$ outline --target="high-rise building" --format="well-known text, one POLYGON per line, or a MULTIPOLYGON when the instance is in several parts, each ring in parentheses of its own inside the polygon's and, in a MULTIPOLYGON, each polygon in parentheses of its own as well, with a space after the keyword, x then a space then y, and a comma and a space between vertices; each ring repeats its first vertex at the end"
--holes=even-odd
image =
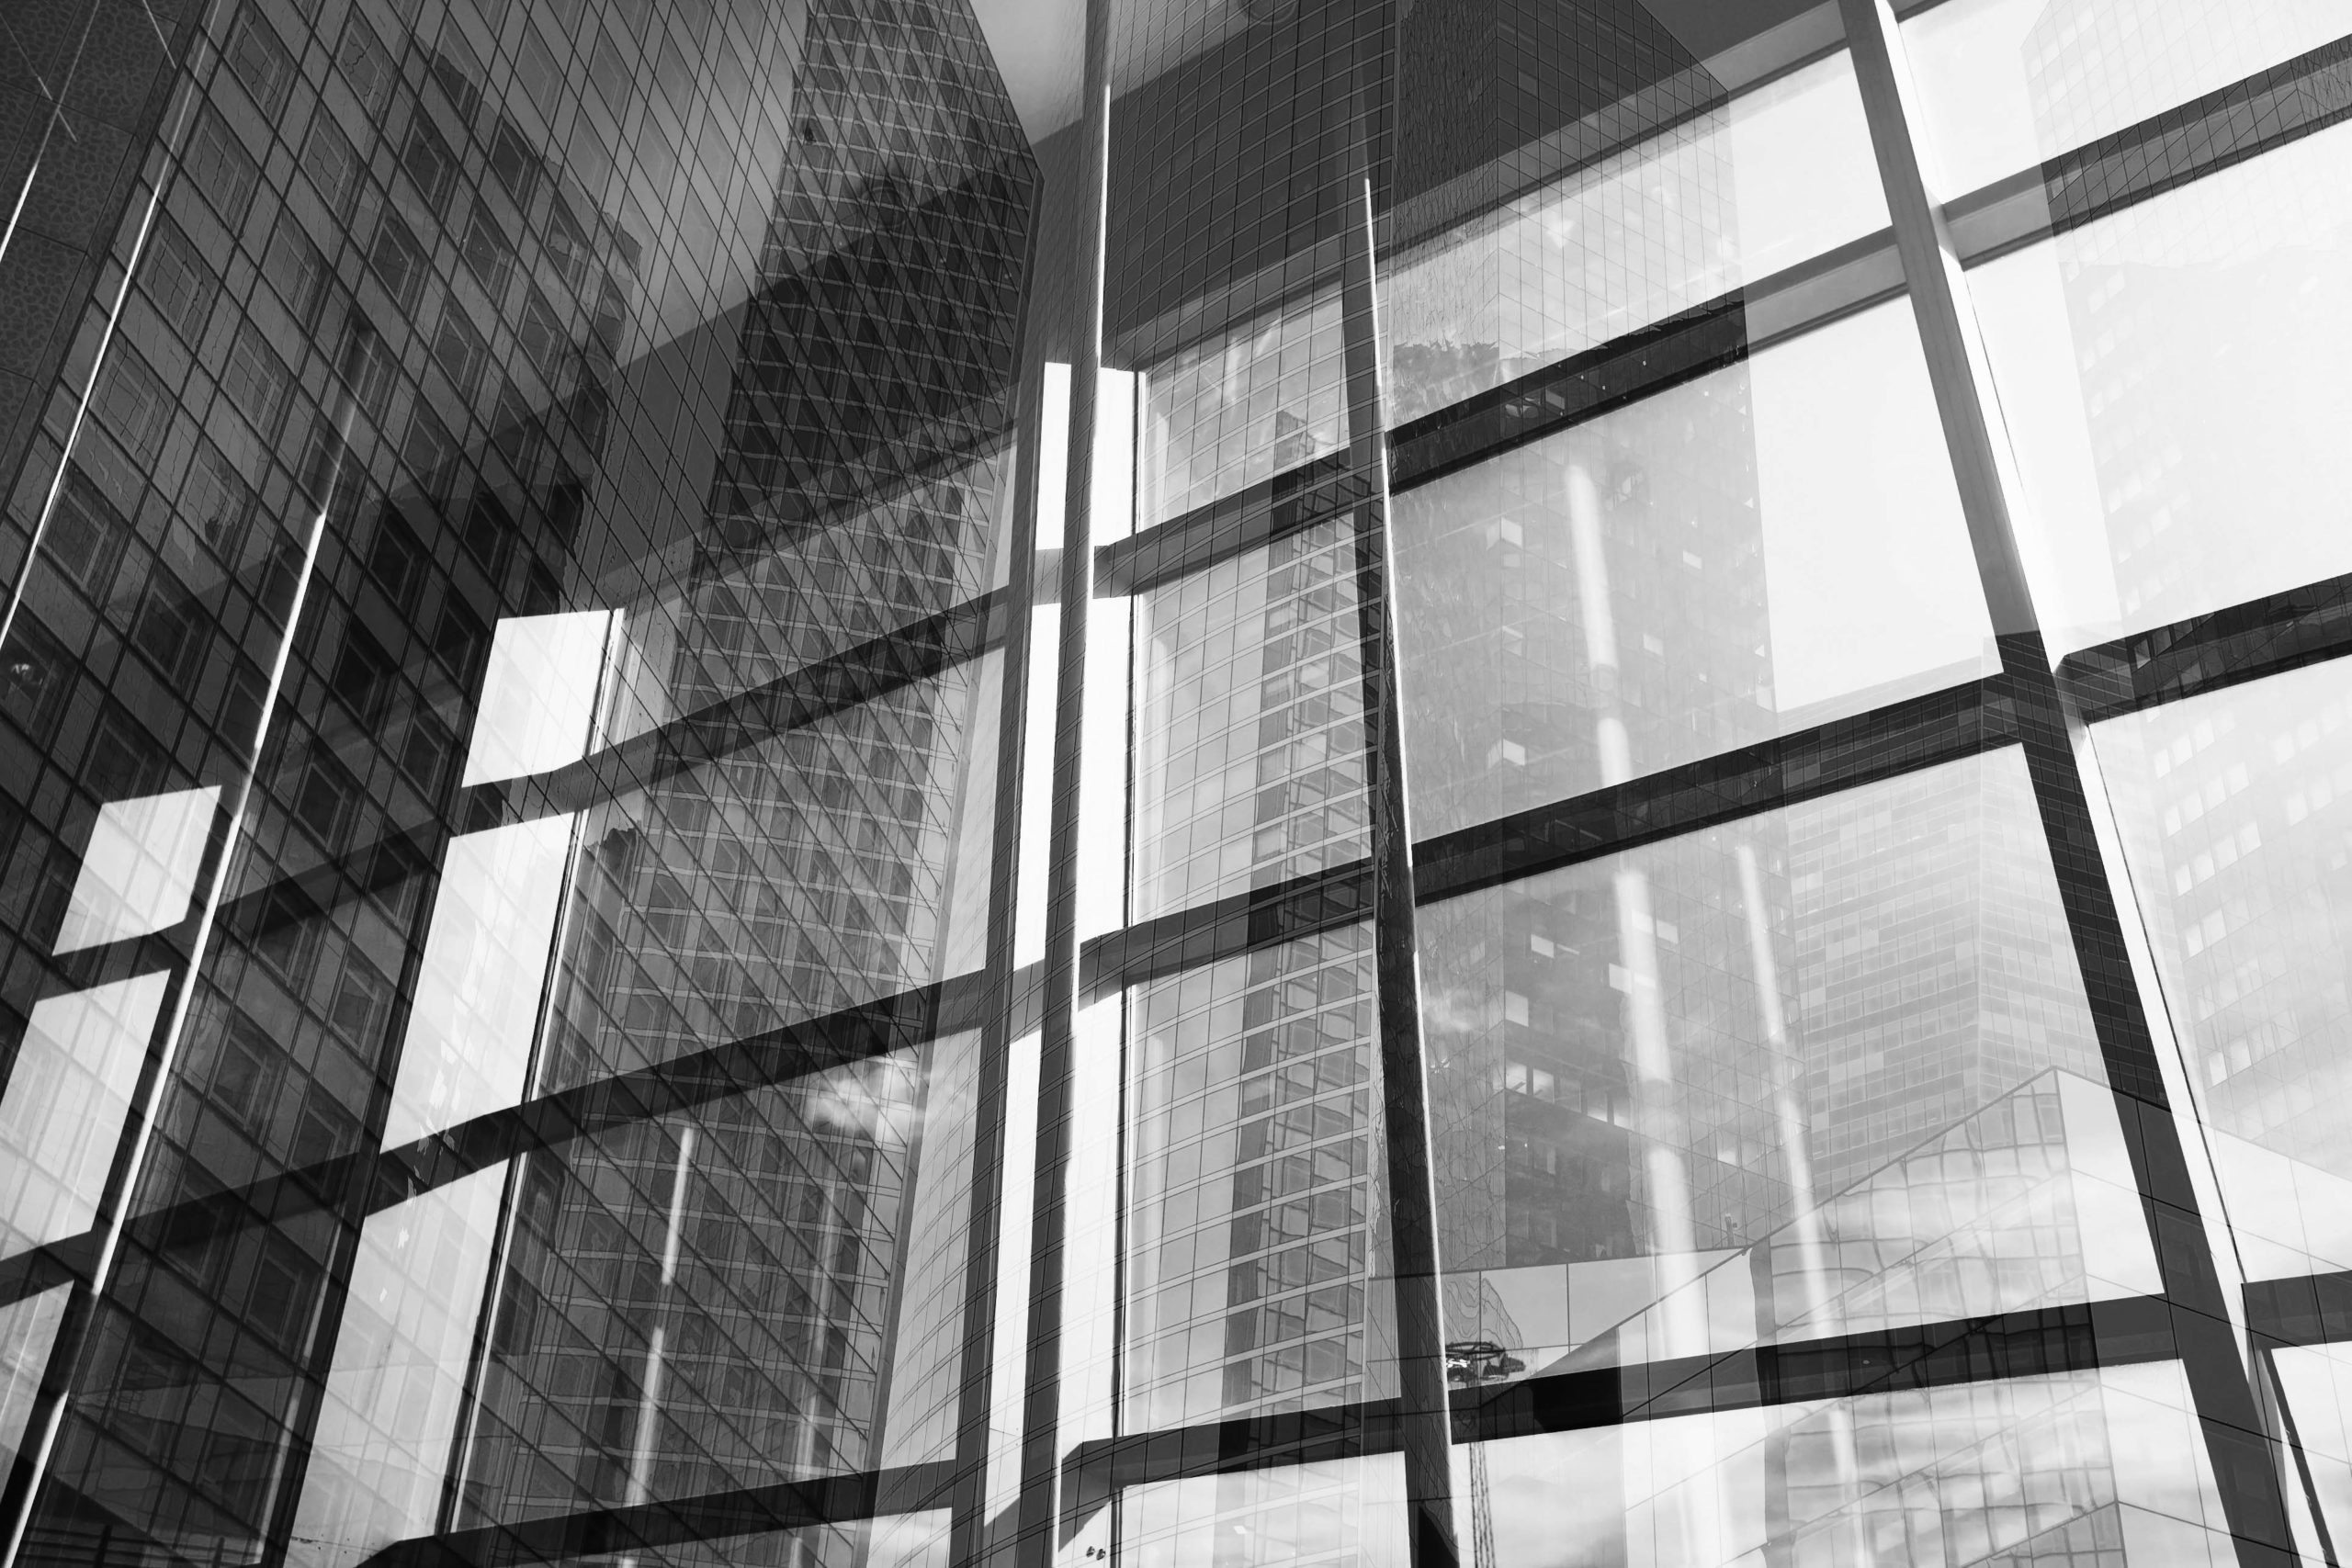
POLYGON ((2339 0, 60 0, 0 20, 0 1564, 1529 1565, 2335 1563, 2352 1511, 2352 1157, 2345 1121, 2347 469, 2352 22, 2339 0))

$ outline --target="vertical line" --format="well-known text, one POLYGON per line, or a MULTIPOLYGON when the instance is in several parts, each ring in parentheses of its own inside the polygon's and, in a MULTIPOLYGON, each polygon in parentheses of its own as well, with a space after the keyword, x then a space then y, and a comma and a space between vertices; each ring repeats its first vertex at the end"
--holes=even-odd
POLYGON ((308 529, 303 558, 255 720, 254 741, 221 829, 222 838, 182 977, 139 1103, 116 1192, 98 1253, 81 1299, 80 1319, 60 1333, 44 1382, 56 1385, 28 1465, 21 1463, 23 1490, 0 1561, 0 1568, 15 1568, 73 1392, 73 1371, 101 1308, 163 1105, 174 1075, 196 988, 204 977, 206 955, 232 870, 308 596, 356 410, 348 384, 337 378, 334 450, 320 479, 317 506, 308 529))
POLYGON ((978 1562, 986 1545, 986 1469, 990 1450, 996 1305, 999 1295, 999 1241, 1014 977, 1017 883, 1026 755, 1026 711, 1031 661, 1037 654, 1031 638, 1039 460, 1037 387, 1022 370, 1035 324, 1041 201, 1033 199, 1015 383, 1015 419, 1004 604, 1005 629, 986 945, 987 990, 980 1031, 968 1180, 964 1304, 957 1366, 959 1378, 948 1561, 956 1568, 978 1562), (1024 423, 1033 434, 1024 444, 1019 434, 1024 423))
POLYGON ((1083 84, 1085 113, 1080 178, 1073 342, 1069 345, 1071 412, 1059 598, 1059 632, 1048 848, 1046 949, 1041 964, 1040 1062, 1029 1289, 1028 1335, 1014 1562, 1042 1568, 1052 1562, 1056 1524, 1067 1183, 1071 1140, 1073 1032, 1078 998, 1077 882, 1086 642, 1093 585, 1092 518, 1094 433, 1101 382, 1109 140, 1109 0, 1087 0, 1083 84))
POLYGON ((2266 1348, 2258 1353, 2258 1360, 2267 1376, 2286 1442, 2295 1466, 2325 1568, 2340 1568, 2340 1562, 2308 1455, 2292 1412, 2290 1402, 2278 1372, 2274 1351, 2266 1348))
MULTIPOLYGON (((163 140, 163 162, 153 186, 92 362, 24 558, 10 592, 5 613, 0 613, 0 646, 5 646, 24 597, 58 501, 66 472, 93 400, 160 204, 179 166, 179 142, 187 133, 200 96, 191 71, 179 86, 165 91, 185 90, 178 123, 166 131, 163 140)), ((198 40, 202 41, 204 21, 198 22, 198 40)), ((13 1543, 5 1560, 13 1562, 13 1543)))
POLYGON ((1371 492, 1357 507, 1358 600, 1369 771, 1374 950, 1385 1162, 1396 1336, 1397 1391, 1412 1568, 1453 1568, 1459 1556, 1453 1518, 1450 1438, 1426 1073, 1421 1041, 1409 812, 1404 769, 1386 460, 1375 282, 1376 233, 1371 177, 1360 161, 1355 171, 1360 221, 1351 225, 1342 280, 1342 323, 1352 469, 1371 492))
POLYGON ((2196 1113, 2185 1093, 2177 1107, 2151 1025, 2109 858, 2125 871, 2109 800, 2087 786, 2081 759, 2090 743, 2078 709, 2057 688, 2016 538, 2023 495, 1950 228, 1926 180, 1914 134, 1910 74, 1889 0, 1838 0, 1926 360, 2003 667, 2014 683, 2018 720, 2034 796, 2170 1309, 2172 1330, 2238 1558, 2248 1568, 2293 1561, 2294 1551, 2283 1486, 2199 1191, 2214 1190, 2211 1170, 2192 1171, 2178 1117, 2196 1113))

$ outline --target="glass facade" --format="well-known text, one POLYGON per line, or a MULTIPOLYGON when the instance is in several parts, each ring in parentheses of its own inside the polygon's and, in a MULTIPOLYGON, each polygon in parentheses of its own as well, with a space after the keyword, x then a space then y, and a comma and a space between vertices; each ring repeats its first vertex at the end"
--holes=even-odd
POLYGON ((2352 6, 2332 0, 152 0, 0 6, 0 1568, 450 1568, 526 1563, 1298 1568, 2337 1568, 2352 1507, 2352 676, 2351 419, 2352 6))

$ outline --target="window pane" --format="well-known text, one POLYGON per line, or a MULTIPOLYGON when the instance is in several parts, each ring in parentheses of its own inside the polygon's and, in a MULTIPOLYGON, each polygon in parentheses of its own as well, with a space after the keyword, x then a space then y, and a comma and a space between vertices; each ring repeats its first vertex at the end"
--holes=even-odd
POLYGON ((1989 629, 1909 307, 1899 300, 1791 341, 1755 357, 1399 495, 1394 502, 1408 770, 1417 836, 1472 825, 1976 676, 1988 668, 1989 629))
POLYGON ((1344 340, 1338 292, 1328 290, 1189 348, 1144 372, 1141 380, 1140 520, 1144 525, 1166 521, 1341 448, 1348 440, 1344 340))
POLYGON ((1125 1490, 1119 1509, 1120 1561, 1145 1568, 1285 1568, 1292 1564, 1347 1563, 1363 1568, 1403 1568, 1409 1560, 1410 1522, 1408 1515, 1401 1457, 1386 1454, 1144 1483, 1125 1490))
POLYGON ((2249 1276, 2265 1278, 2352 1267, 2352 1050, 2346 1045, 2352 999, 2352 666, 2338 660, 2171 704, 2093 727, 2098 756, 2125 833, 2132 886, 2142 903, 2157 964, 2249 1276))
POLYGON ((1136 597, 1135 913, 1138 919, 1363 858, 1369 847, 1356 539, 1351 519, 1306 530, 1136 597))
POLYGON ((2352 486, 2352 385, 2334 368, 2352 353, 2352 299, 2340 286, 2352 247, 2352 128, 2339 125, 1972 271, 1971 282, 2039 539, 2027 541, 2053 654, 2333 575, 2352 567, 2342 498, 2352 486))
POLYGON ((588 1498, 605 1506, 722 1494, 815 1474, 864 1472, 953 1456, 971 1175, 967 1119, 978 1077, 978 1038, 965 1034, 854 1062, 530 1155, 520 1171, 466 1469, 459 1528, 573 1513, 588 1498), (932 1272, 919 1280, 906 1270, 916 1258, 932 1272))
POLYGON ((1887 215, 1849 58, 1842 50, 1601 158, 1417 247, 1389 264, 1383 297, 1390 423, 1402 423, 1643 327, 1886 226, 1887 215))
POLYGON ((1369 928, 1354 925, 1133 989, 1124 1428, 1133 1431, 1393 1396, 1396 1342, 1384 1215, 1374 984, 1369 928))
POLYGON ((2052 6, 2047 0, 1948 0, 1910 17, 1902 24, 1932 155, 1942 169, 1945 195, 1956 196, 2097 140, 2352 32, 2352 6, 2344 0, 2266 0, 2258 5, 2178 4, 2174 0, 2112 0, 2098 6, 2052 6))
POLYGON ((2154 1263, 2020 750, 2012 747, 1425 907, 1419 945, 1450 1339, 1487 1339, 1521 1367, 1464 1368, 1468 1376, 1624 1363, 2155 1290, 2154 1263))
POLYGON ((2236 1561, 2180 1367, 2168 1362, 1689 1416, 1466 1445, 1454 1450, 1462 1531, 1491 1528, 1498 1568, 1558 1563, 1932 1563, 2096 1562, 2134 1568, 2222 1567, 2236 1561))

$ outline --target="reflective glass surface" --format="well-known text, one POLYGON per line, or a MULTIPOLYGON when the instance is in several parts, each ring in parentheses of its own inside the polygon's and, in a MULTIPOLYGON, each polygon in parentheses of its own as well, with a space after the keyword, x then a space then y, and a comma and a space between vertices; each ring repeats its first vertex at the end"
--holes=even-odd
POLYGON ((1472 825, 1977 676, 1988 658, 1990 632, 1909 310, 1898 299, 1396 496, 1394 520, 1413 823, 1423 836, 1472 825))
POLYGON ((1655 135, 1609 147, 1597 133, 1576 168, 1388 261, 1382 294, 1391 418, 1399 424, 1668 318, 1885 227, 1886 211, 1849 57, 1841 51, 1679 118, 1655 135))
POLYGON ((2352 1141, 2343 1111, 2347 1057, 2340 1023, 2352 975, 2336 908, 2352 820, 2352 685, 2342 668, 2324 664, 2104 722, 2092 730, 2130 852, 2130 869, 2195 1096, 2214 1143, 2216 1166, 2251 1276, 2272 1277, 2352 1267, 2352 1141))
POLYGON ((2352 727, 2342 240, 2352 33, 2343 5, 2066 0, 45 0, 0 12, 0 1568, 447 1568, 526 1564, 922 1568, 2332 1568, 2352 1521, 2352 1153, 2341 1138, 2352 727))
POLYGON ((2352 128, 2322 131, 1974 269, 1968 276, 2031 513, 2028 550, 2056 652, 2276 592, 2352 568, 2339 499, 2352 478, 2338 431, 2352 410, 2352 394, 2324 367, 2352 347, 2352 313, 2335 287, 2352 235, 2352 128))
POLYGON ((2352 34, 2352 8, 2339 0, 2280 0, 2255 6, 2224 6, 2207 0, 2119 0, 2098 5, 2050 5, 2041 0, 1944 0, 1908 17, 1903 25, 1932 160, 1949 197, 1962 195, 2352 34))
POLYGON ((2144 1292, 2156 1288, 2154 1260, 2019 751, 2011 748, 1424 908, 1419 932, 1450 1338, 1490 1341, 1529 1372, 1711 1354, 1750 1345, 2144 1292))

